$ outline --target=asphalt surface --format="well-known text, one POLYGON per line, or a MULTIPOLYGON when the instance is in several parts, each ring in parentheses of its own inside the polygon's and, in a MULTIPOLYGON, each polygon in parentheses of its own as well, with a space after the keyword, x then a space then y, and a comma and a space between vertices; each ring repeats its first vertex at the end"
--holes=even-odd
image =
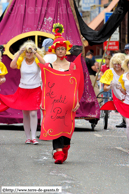
MULTIPOLYGON (((25 145, 25 135, 22 126, 7 126, 1 125, 0 128, 0 186, 40 186, 62 186, 62 194, 129 194, 129 145, 124 128, 117 128, 114 126, 122 121, 121 117, 118 113, 111 111, 109 118, 108 130, 103 130, 103 121, 102 117, 96 126, 94 131, 92 131, 90 121, 82 120, 76 120, 76 127, 72 139, 67 161, 60 165, 55 165, 52 156, 52 141, 39 141, 39 145, 25 145)), ((39 135, 39 130, 36 135, 39 135)))

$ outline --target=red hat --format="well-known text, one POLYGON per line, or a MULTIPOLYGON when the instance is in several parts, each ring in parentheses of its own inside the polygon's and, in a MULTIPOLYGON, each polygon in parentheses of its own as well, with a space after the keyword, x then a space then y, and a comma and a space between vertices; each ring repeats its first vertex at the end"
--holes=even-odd
POLYGON ((66 48, 66 51, 69 51, 72 47, 73 45, 67 40, 65 40, 62 36, 63 31, 64 33, 64 29, 62 24, 56 23, 58 24, 54 24, 53 27, 53 31, 55 34, 55 38, 52 46, 50 46, 48 51, 51 52, 55 53, 56 48, 61 47, 62 46, 66 48))

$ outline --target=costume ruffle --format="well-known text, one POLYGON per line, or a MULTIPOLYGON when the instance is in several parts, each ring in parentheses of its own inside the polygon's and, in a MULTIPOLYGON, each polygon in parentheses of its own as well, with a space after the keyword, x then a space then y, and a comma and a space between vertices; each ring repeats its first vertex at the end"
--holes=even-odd
POLYGON ((115 106, 117 110, 123 117, 128 118, 129 118, 129 104, 127 104, 117 98, 116 97, 113 93, 113 101, 115 106))
POLYGON ((17 91, 14 94, 10 95, 4 95, 0 94, 0 112, 2 112, 4 108, 7 109, 7 108, 11 108, 21 110, 36 110, 40 109, 41 97, 41 87, 36 88, 32 89, 25 89, 18 87, 17 91))
POLYGON ((118 82, 120 82, 123 89, 126 90, 124 86, 123 75, 125 74, 122 74, 119 79, 118 82))
POLYGON ((0 63, 0 68, 1 72, 0 75, 6 75, 8 72, 6 67, 1 61, 0 63))
POLYGON ((120 100, 115 96, 113 92, 112 93, 113 97, 113 101, 109 101, 102 106, 100 110, 117 110, 123 117, 128 118, 129 118, 129 104, 127 104, 120 100))
POLYGON ((114 107, 114 102, 113 101, 109 101, 105 103, 100 109, 101 110, 116 110, 115 105, 114 107))
POLYGON ((113 73, 111 69, 107 69, 109 70, 106 70, 104 74, 102 76, 100 80, 101 83, 105 84, 110 85, 110 84, 113 79, 113 73))

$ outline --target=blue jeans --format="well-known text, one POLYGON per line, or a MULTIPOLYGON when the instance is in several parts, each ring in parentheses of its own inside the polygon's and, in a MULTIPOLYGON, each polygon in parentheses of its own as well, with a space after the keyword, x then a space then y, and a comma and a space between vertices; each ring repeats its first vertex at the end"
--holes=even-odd
POLYGON ((107 102, 109 97, 112 97, 112 94, 110 89, 108 92, 103 92, 103 97, 105 97, 107 98, 103 100, 105 104, 107 102))

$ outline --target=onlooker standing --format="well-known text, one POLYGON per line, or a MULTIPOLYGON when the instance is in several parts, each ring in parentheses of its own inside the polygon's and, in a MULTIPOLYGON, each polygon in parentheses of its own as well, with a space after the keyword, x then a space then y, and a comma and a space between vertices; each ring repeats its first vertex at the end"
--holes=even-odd
MULTIPOLYGON (((96 73, 98 70, 98 69, 94 63, 92 59, 93 57, 93 53, 89 51, 86 53, 86 59, 85 59, 88 70, 90 77, 92 85, 93 87, 94 85, 94 84, 96 77, 96 73)), ((97 81, 96 81, 94 89, 96 97, 99 93, 99 89, 98 86, 97 81)), ((100 99, 98 99, 98 102, 102 100, 100 99)))
POLYGON ((125 50, 125 54, 128 55, 129 55, 129 42, 127 45, 126 43, 124 50, 125 50))
MULTIPOLYGON (((100 72, 100 78, 104 73, 104 72, 110 68, 110 62, 111 56, 109 55, 108 54, 105 58, 105 63, 106 64, 102 65, 100 72)), ((108 100, 108 97, 111 97, 112 96, 111 91, 111 90, 108 91, 103 93, 103 97, 105 98, 104 101, 105 104, 108 100)))
POLYGON ((92 57, 93 62, 95 63, 96 62, 94 54, 94 50, 90 49, 89 51, 91 52, 93 56, 92 57))

